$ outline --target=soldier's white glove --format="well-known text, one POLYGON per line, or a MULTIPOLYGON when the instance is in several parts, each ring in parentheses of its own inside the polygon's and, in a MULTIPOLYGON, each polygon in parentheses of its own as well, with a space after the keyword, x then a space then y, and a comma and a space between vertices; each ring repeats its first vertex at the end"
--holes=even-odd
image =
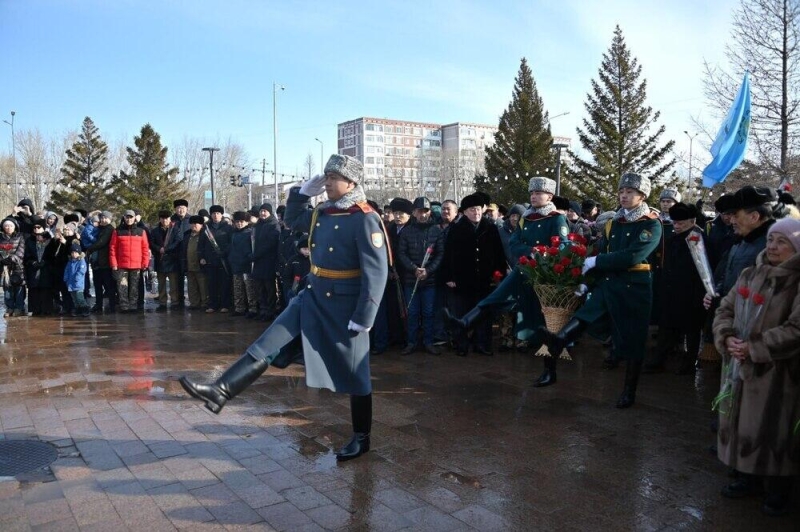
POLYGON ((355 323, 351 320, 348 324, 348 330, 353 331, 360 333, 369 332, 371 328, 372 327, 365 327, 361 325, 355 323))
POLYGON ((584 275, 590 270, 594 268, 596 263, 596 257, 588 257, 587 259, 586 257, 581 273, 584 275))
POLYGON ((314 197, 324 192, 325 188, 324 186, 326 179, 325 175, 320 174, 303 183, 300 189, 300 193, 310 197, 314 197))
POLYGON ((574 293, 574 295, 578 297, 582 297, 584 295, 588 292, 588 286, 584 284, 580 284, 578 288, 574 293))

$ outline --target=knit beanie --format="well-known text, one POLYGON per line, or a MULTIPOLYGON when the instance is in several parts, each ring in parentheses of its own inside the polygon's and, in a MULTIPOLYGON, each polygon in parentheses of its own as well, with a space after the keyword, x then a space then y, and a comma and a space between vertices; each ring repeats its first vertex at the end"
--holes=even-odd
POLYGON ((769 227, 768 236, 773 233, 780 233, 786 237, 792 244, 796 253, 800 251, 800 220, 787 217, 778 220, 769 227))

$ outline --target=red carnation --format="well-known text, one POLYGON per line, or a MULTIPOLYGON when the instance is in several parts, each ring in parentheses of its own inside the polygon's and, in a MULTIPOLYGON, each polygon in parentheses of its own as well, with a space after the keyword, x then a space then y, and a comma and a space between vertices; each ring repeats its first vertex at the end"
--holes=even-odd
POLYGON ((750 295, 750 291, 748 287, 746 286, 742 286, 737 289, 737 293, 744 299, 748 299, 750 295))
POLYGON ((518 265, 519 264, 524 266, 528 264, 529 262, 528 258, 525 256, 521 256, 518 261, 518 265))
POLYGON ((576 278, 580 276, 581 274, 581 268, 576 267, 571 269, 571 273, 572 277, 576 278))
POLYGON ((565 270, 565 266, 559 263, 560 264, 555 264, 553 267, 554 272, 557 274, 562 274, 565 270))
POLYGON ((699 235, 695 234, 692 235, 687 239, 691 242, 698 242, 701 240, 699 235))
POLYGON ((564 266, 568 266, 571 262, 571 259, 568 257, 563 257, 560 261, 559 263, 564 266))
POLYGON ((567 239, 572 242, 573 242, 576 240, 577 234, 575 233, 570 233, 567 235, 567 239))
POLYGON ((579 234, 574 234, 573 233, 574 237, 573 241, 581 245, 585 246, 587 243, 587 239, 583 236, 579 234))
POLYGON ((538 253, 542 255, 546 253, 547 251, 547 247, 543 245, 536 245, 538 246, 534 246, 533 249, 536 253, 538 253))
POLYGON ((574 254, 580 257, 585 257, 587 254, 587 249, 585 246, 581 245, 576 245, 572 247, 572 250, 574 254))
POLYGON ((755 305, 760 305, 764 304, 765 300, 765 296, 759 293, 755 293, 752 300, 755 305))
POLYGON ((494 282, 498 282, 502 280, 503 276, 503 274, 499 271, 495 271, 493 274, 493 278, 494 282))
POLYGON ((434 250, 434 246, 429 246, 426 251, 428 254, 432 254, 434 250))
POLYGON ((556 236, 552 236, 550 240, 552 246, 559 246, 561 242, 561 241, 560 237, 556 236))
POLYGON ((534 259, 530 259, 529 261, 528 259, 528 265, 533 268, 535 268, 538 266, 538 262, 534 259))
POLYGON ((552 255, 556 255, 560 252, 559 251, 558 247, 551 247, 547 249, 547 253, 552 255))
POLYGON ((295 282, 300 281, 301 277, 296 275, 295 277, 294 275, 294 280, 295 282))

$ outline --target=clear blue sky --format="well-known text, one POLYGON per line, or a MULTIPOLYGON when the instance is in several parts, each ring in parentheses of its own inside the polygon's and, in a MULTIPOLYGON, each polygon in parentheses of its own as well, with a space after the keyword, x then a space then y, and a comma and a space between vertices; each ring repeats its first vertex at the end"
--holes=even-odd
MULTIPOLYGON (((78 129, 84 116, 91 116, 107 139, 126 138, 129 144, 145 122, 151 123, 167 145, 186 136, 233 140, 243 145, 253 160, 272 159, 272 81, 287 87, 278 97, 278 172, 295 173, 309 152, 318 158, 321 138, 327 154, 335 152, 336 124, 355 117, 372 116, 443 123, 462 121, 495 124, 508 103, 521 56, 527 57, 550 116, 570 111, 553 122, 553 133, 575 138, 575 127, 584 118, 583 101, 618 22, 648 81, 649 104, 661 111, 668 136, 678 142, 677 152, 689 150, 684 130, 693 128, 689 117, 703 113, 701 74, 703 59, 720 62, 736 0, 693 0, 519 1, 497 0, 382 1, 172 0, 0 0, 0 113, 5 119, 13 108, 18 129, 39 128, 45 135, 78 129)), ((10 127, 0 131, 0 150, 10 151, 10 127)), ((701 155, 697 140, 694 145, 696 161, 701 155)))

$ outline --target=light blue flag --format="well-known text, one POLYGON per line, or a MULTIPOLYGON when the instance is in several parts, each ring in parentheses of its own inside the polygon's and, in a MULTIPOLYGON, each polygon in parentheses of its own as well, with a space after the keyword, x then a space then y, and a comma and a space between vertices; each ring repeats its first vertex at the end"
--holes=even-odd
POLYGON ((742 85, 723 124, 720 129, 710 151, 713 158, 711 162, 703 171, 703 187, 710 188, 726 179, 728 175, 740 165, 746 154, 750 126, 751 104, 749 73, 745 73, 742 85))

